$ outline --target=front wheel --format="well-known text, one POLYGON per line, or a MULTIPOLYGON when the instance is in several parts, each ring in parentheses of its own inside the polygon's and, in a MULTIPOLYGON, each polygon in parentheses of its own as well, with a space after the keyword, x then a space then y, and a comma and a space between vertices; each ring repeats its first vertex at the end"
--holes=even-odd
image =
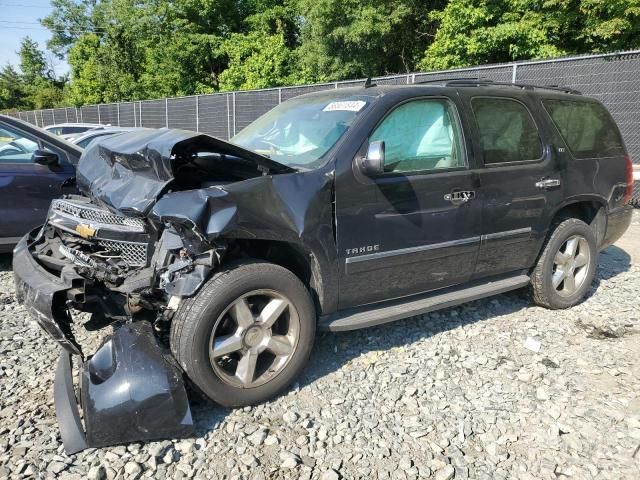
POLYGON ((598 259, 597 241, 593 229, 579 219, 572 218, 560 222, 551 233, 544 247, 541 255, 531 275, 531 283, 533 298, 536 304, 553 309, 561 309, 570 307, 576 304, 584 297, 594 278, 598 259))
POLYGON ((184 300, 173 317, 171 329, 171 348, 174 355, 193 383, 206 395, 223 406, 246 406, 266 401, 286 388, 299 374, 304 367, 312 349, 315 332, 315 311, 310 295, 297 277, 283 267, 262 261, 253 261, 231 266, 213 276, 195 297, 184 300))

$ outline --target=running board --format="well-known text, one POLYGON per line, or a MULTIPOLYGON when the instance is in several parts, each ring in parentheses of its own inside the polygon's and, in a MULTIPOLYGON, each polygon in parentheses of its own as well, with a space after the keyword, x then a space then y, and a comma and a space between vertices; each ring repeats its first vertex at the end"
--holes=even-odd
POLYGON ((418 296, 412 296, 386 302, 382 305, 377 304, 349 309, 320 317, 318 326, 322 330, 338 332, 370 327, 421 314, 457 305, 524 287, 529 284, 530 278, 526 275, 518 275, 493 281, 464 286, 451 287, 418 296))

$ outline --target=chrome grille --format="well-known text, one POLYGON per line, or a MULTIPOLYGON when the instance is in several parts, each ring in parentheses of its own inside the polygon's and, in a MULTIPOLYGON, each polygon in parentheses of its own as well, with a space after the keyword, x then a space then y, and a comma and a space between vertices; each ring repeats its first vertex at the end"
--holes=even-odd
POLYGON ((81 219, 97 222, 108 225, 118 225, 131 227, 144 232, 145 225, 144 221, 136 218, 127 217, 115 214, 106 209, 86 205, 80 202, 74 202, 62 199, 57 199, 52 202, 52 209, 61 212, 68 214, 81 219))
POLYGON ((98 244, 106 249, 110 252, 118 252, 122 258, 124 262, 131 266, 146 266, 147 262, 147 254, 148 246, 144 243, 107 240, 99 240, 98 244))

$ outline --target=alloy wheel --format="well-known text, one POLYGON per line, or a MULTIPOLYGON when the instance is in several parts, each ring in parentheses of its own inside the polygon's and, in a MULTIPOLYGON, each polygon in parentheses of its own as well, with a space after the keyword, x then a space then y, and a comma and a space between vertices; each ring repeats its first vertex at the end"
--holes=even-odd
POLYGON ((242 388, 251 388, 259 386, 271 380, 281 372, 290 360, 296 348, 300 331, 300 321, 298 313, 291 301, 281 294, 273 290, 256 290, 243 295, 230 304, 218 318, 211 333, 209 344, 209 356, 212 367, 221 380, 231 385, 242 388))
POLYGON ((588 242, 586 238, 580 235, 574 235, 567 239, 563 244, 554 257, 552 281, 553 288, 562 296, 571 296, 582 287, 587 278, 591 259, 591 256, 588 242))

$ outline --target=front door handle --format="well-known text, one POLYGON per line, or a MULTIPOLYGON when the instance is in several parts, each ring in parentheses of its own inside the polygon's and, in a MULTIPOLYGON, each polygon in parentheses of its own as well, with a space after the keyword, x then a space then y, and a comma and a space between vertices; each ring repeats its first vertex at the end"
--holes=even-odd
POLYGON ((541 189, 548 189, 552 188, 559 187, 561 183, 559 179, 556 179, 546 178, 539 181, 535 184, 536 188, 541 189))
POLYGON ((444 200, 449 201, 455 204, 465 203, 475 198, 475 191, 458 190, 444 195, 444 200))

